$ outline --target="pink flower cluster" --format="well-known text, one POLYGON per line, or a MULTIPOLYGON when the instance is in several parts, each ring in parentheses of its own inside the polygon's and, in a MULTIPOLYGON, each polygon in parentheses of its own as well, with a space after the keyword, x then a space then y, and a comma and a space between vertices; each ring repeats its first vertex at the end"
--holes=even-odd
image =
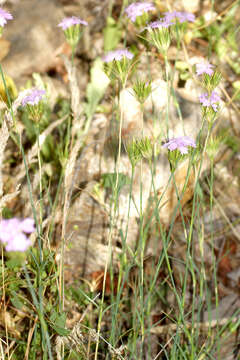
POLYGON ((176 24, 176 21, 179 21, 179 23, 190 22, 194 22, 195 18, 195 15, 191 13, 186 12, 182 12, 175 11, 171 12, 168 12, 164 13, 164 17, 163 17, 159 20, 153 22, 148 25, 148 27, 153 28, 162 28, 160 27, 168 28, 168 27, 173 25, 176 24))
POLYGON ((217 106, 218 106, 217 101, 218 103, 221 99, 219 95, 218 95, 216 91, 214 91, 210 94, 212 95, 208 95, 208 93, 204 93, 199 96, 199 100, 203 107, 209 107, 211 106, 216 113, 218 109, 217 106))
POLYGON ((64 30, 65 30, 70 27, 76 25, 80 24, 81 25, 87 26, 88 24, 89 23, 75 16, 71 16, 73 17, 68 17, 63 19, 58 25, 58 27, 60 27, 64 30))
POLYGON ((186 136, 180 136, 182 137, 173 138, 163 145, 163 147, 167 147, 169 151, 179 150, 182 155, 188 153, 188 146, 196 148, 196 143, 190 137, 186 136))
POLYGON ((151 3, 145 2, 135 2, 137 3, 133 3, 130 5, 125 9, 125 13, 126 13, 128 18, 133 22, 135 22, 136 18, 139 16, 143 15, 143 13, 144 13, 155 10, 155 6, 151 3))
POLYGON ((32 89, 30 89, 28 94, 24 97, 21 103, 22 106, 31 105, 33 106, 38 104, 42 99, 43 97, 46 93, 46 91, 42 89, 34 88, 32 89))
MULTIPOLYGON (((216 113, 218 110, 218 103, 221 99, 217 92, 216 91, 212 91, 212 93, 204 93, 199 96, 199 100, 203 107, 212 107, 212 108, 216 113)), ((214 73, 214 69, 213 71, 214 66, 208 62, 204 62, 196 64, 196 74, 199 76, 203 74, 208 74, 206 75, 212 76, 214 73)))
POLYGON ((208 74, 210 76, 214 73, 214 69, 213 71, 214 66, 208 62, 202 62, 204 63, 200 63, 196 64, 196 74, 199 76, 203 74, 208 74))
POLYGON ((180 23, 187 22, 194 22, 195 20, 195 15, 191 13, 185 12, 174 11, 172 12, 166 12, 164 13, 165 17, 164 16, 165 20, 173 22, 172 23, 172 24, 176 23, 177 19, 180 23))
POLYGON ((106 54, 102 59, 105 62, 110 62, 114 60, 119 61, 123 59, 125 57, 129 59, 132 59, 134 56, 131 52, 126 49, 118 49, 120 50, 111 51, 106 54))
POLYGON ((7 22, 7 20, 12 20, 13 18, 13 16, 12 15, 1 8, 0 9, 0 27, 4 27, 4 26, 7 22))
POLYGON ((26 234, 29 234, 35 231, 34 220, 30 218, 23 219, 23 220, 16 218, 10 219, 4 219, 0 221, 0 242, 5 245, 6 251, 18 251, 23 252, 27 250, 31 245, 31 241, 27 238, 26 234))
POLYGON ((159 28, 164 27, 162 28, 167 28, 172 25, 172 22, 170 20, 163 18, 162 19, 155 21, 149 24, 148 27, 153 28, 151 29, 159 28))

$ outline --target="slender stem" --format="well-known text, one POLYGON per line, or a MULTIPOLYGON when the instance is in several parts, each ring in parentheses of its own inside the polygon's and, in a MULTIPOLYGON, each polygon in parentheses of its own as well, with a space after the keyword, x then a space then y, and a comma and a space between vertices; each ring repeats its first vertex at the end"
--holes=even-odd
MULTIPOLYGON (((40 226, 41 226, 43 219, 43 200, 42 196, 43 192, 42 183, 42 167, 41 163, 40 146, 39 138, 40 134, 39 128, 39 124, 36 124, 36 129, 37 147, 37 155, 38 159, 39 173, 39 179, 40 197, 40 207, 39 218, 39 222, 40 226)), ((41 230, 40 231, 41 233, 41 230)))
MULTIPOLYGON (((111 258, 112 248, 112 238, 114 226, 116 223, 118 196, 119 173, 120 167, 121 152, 122 140, 123 113, 123 108, 121 105, 120 110, 120 115, 119 134, 118 151, 116 165, 116 180, 115 185, 113 189, 113 197, 114 207, 113 216, 111 220, 109 233, 108 234, 108 259, 112 259, 111 258)), ((108 260, 107 260, 105 264, 103 282, 103 287, 99 313, 97 332, 97 340, 95 349, 95 353, 94 360, 97 360, 99 343, 100 337, 101 326, 103 314, 103 309, 105 294, 106 281, 108 264, 108 260)), ((122 88, 124 91, 126 84, 126 80, 125 78, 125 82, 122 83, 122 88)))
POLYGON ((166 78, 167 88, 167 99, 166 116, 166 127, 167 137, 169 137, 169 116, 170 98, 170 93, 169 88, 170 90, 169 77, 169 64, 166 52, 164 55, 165 69, 166 78))

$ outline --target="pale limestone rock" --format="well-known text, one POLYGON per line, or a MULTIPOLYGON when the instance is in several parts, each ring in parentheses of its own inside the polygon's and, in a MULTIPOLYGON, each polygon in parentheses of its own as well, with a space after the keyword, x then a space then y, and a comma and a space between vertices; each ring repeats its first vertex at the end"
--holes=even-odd
POLYGON ((189 13, 194 13, 198 11, 199 10, 199 6, 200 2, 199 0, 182 0, 182 4, 184 11, 191 12, 189 13))

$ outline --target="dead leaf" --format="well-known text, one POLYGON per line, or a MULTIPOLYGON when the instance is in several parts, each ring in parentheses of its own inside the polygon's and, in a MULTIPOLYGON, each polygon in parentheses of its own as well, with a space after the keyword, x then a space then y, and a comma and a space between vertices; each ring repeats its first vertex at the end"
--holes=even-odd
POLYGON ((235 242, 232 240, 228 240, 226 241, 221 254, 218 266, 218 274, 221 278, 225 286, 226 285, 228 284, 229 278, 227 277, 228 273, 232 271, 233 270, 231 260, 232 254, 233 256, 236 252, 237 247, 235 242))
MULTIPOLYGON (((117 292, 118 282, 118 275, 114 274, 113 276, 113 280, 112 282, 110 274, 108 271, 106 275, 105 286, 105 293, 106 295, 110 295, 112 291, 112 286, 114 294, 118 293, 117 292)), ((91 274, 92 280, 92 284, 95 291, 103 291, 104 281, 104 271, 102 270, 100 271, 96 271, 91 274)), ((126 284, 124 284, 124 287, 126 287, 126 284)))

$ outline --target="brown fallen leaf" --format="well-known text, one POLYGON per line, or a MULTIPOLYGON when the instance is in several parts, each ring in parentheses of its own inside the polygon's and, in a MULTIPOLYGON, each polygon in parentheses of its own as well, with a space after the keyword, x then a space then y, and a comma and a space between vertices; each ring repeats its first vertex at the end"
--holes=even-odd
POLYGON ((229 282, 229 278, 227 277, 228 273, 232 271, 233 269, 231 261, 231 257, 236 253, 237 246, 234 240, 227 240, 224 245, 222 252, 220 254, 220 258, 218 266, 218 274, 221 278, 225 286, 229 282))
MULTIPOLYGON (((95 291, 103 291, 104 281, 104 270, 100 271, 96 271, 91 274, 92 280, 92 284, 95 291)), ((118 282, 118 275, 114 274, 113 277, 113 286, 111 283, 111 277, 109 272, 108 271, 106 275, 105 288, 105 293, 106 295, 110 295, 112 291, 112 285, 114 294, 118 293, 117 292, 118 282)), ((126 284, 124 284, 124 287, 126 287, 126 284)))

